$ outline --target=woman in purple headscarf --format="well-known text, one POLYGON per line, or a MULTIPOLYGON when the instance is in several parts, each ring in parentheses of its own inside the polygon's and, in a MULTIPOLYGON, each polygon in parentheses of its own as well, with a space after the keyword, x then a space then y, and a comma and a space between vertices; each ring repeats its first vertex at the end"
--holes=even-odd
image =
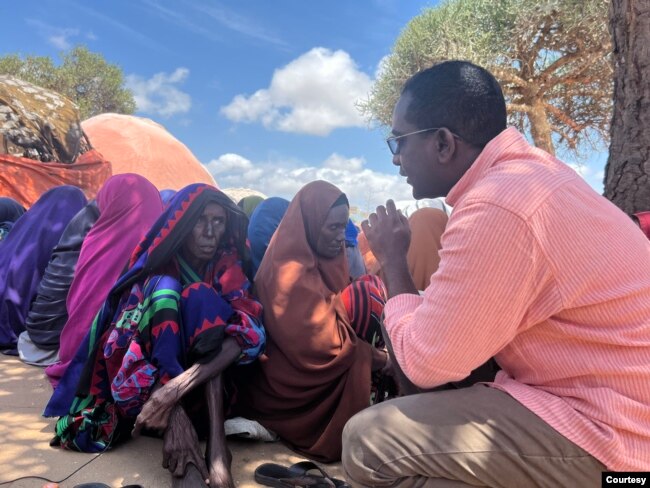
POLYGON ((16 200, 6 197, 0 197, 0 241, 4 240, 16 221, 24 214, 25 210, 16 200))
POLYGON ((67 299, 68 319, 61 332, 59 344, 59 362, 48 367, 46 373, 54 388, 67 368, 109 291, 124 269, 130 256, 137 244, 161 213, 163 209, 160 193, 146 178, 135 174, 121 174, 112 177, 107 181, 97 195, 97 205, 101 215, 84 240, 72 283, 67 299))
POLYGON ((82 191, 72 186, 60 186, 47 191, 15 224, 5 240, 0 243, 0 351, 6 354, 16 355, 17 336, 25 329, 24 324, 31 303, 34 298, 53 250, 70 220, 86 205, 87 201, 82 191))
POLYGON ((100 215, 95 200, 92 200, 72 218, 66 227, 58 243, 53 251, 25 321, 25 331, 19 334, 17 348, 20 359, 25 363, 38 366, 47 366, 58 361, 59 336, 68 316, 66 306, 66 300, 74 275, 75 268, 84 239, 100 215))

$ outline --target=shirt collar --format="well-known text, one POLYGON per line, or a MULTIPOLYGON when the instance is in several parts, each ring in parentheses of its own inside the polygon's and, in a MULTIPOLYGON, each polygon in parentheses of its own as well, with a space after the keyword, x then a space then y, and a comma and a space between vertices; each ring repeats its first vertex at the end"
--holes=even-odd
POLYGON ((467 171, 449 192, 445 199, 447 203, 453 207, 457 204, 461 197, 469 191, 484 175, 490 168, 494 166, 505 151, 515 144, 524 144, 527 149, 529 146, 522 134, 515 127, 511 127, 506 129, 488 143, 467 171))

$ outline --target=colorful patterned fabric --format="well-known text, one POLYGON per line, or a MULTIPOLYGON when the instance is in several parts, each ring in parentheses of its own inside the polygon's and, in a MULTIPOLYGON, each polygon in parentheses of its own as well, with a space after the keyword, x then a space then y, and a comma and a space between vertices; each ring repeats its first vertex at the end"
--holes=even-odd
POLYGON ((56 434, 63 448, 91 452, 101 452, 127 432, 157 383, 163 384, 181 373, 193 363, 209 361, 219 353, 225 336, 234 337, 243 349, 239 364, 248 363, 256 359, 265 347, 265 333, 261 324, 262 306, 249 295, 249 281, 244 271, 241 257, 248 258, 245 243, 246 216, 223 193, 208 185, 196 184, 179 191, 132 255, 128 269, 114 286, 78 352, 56 390, 45 411, 46 416, 66 414, 57 422, 56 434), (199 276, 177 252, 205 207, 210 201, 221 205, 227 212, 226 232, 214 261, 209 264, 203 276, 199 276))

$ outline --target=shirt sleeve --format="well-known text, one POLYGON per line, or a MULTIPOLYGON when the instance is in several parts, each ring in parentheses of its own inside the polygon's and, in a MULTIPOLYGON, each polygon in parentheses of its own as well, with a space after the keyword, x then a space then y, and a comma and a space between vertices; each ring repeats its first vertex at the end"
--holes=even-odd
POLYGON ((527 324, 527 311, 533 299, 549 276, 547 264, 527 224, 520 217, 505 209, 478 202, 456 210, 443 237, 440 266, 423 295, 399 295, 386 302, 384 322, 398 363, 408 378, 419 387, 428 388, 467 377, 471 371, 492 357, 515 337, 519 328, 527 324))

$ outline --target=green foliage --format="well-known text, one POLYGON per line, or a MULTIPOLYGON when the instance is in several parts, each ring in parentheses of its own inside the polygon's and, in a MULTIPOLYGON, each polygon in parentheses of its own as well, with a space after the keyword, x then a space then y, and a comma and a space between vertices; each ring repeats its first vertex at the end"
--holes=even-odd
POLYGON ((612 78, 610 37, 607 29, 608 5, 607 0, 449 0, 438 7, 427 9, 409 23, 398 38, 367 100, 359 105, 362 111, 370 120, 388 125, 402 85, 411 75, 441 61, 452 59, 469 60, 490 70, 501 83, 508 105, 510 122, 522 130, 530 130, 536 143, 543 147, 553 141, 570 150, 576 150, 583 142, 605 141, 608 135, 608 124, 611 117, 612 78))
POLYGON ((124 86, 124 77, 120 66, 108 63, 100 54, 91 52, 83 46, 79 46, 62 55, 60 65, 55 65, 51 58, 40 56, 28 56, 24 58, 14 54, 0 57, 0 74, 9 74, 64 95, 79 105, 81 120, 101 113, 110 112, 132 114, 136 107, 132 92, 124 86))

